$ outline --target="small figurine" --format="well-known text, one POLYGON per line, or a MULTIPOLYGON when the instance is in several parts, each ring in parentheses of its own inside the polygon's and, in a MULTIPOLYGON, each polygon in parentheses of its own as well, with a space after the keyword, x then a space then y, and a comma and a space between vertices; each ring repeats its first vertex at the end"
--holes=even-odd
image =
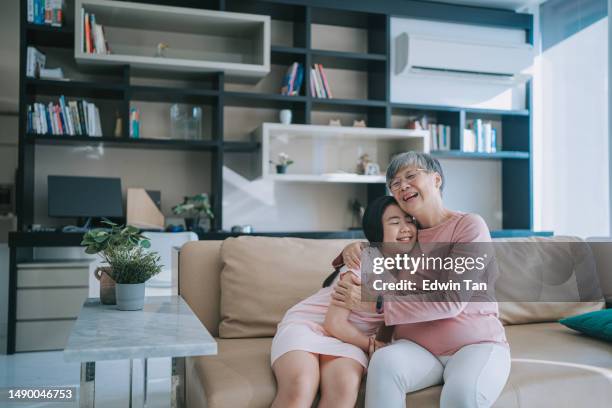
POLYGON ((353 127, 366 127, 366 125, 365 120, 354 120, 353 125, 353 127))
POLYGON ((165 43, 161 42, 159 44, 158 42, 157 48, 156 57, 165 57, 165 55, 164 54, 166 49, 169 48, 169 45, 165 43))
POLYGON ((342 126, 341 121, 340 119, 330 119, 329 122, 329 126, 342 126))
POLYGON ((356 170, 357 174, 361 175, 365 175, 366 173, 366 169, 368 165, 371 161, 368 154, 366 153, 359 157, 359 159, 356 170))

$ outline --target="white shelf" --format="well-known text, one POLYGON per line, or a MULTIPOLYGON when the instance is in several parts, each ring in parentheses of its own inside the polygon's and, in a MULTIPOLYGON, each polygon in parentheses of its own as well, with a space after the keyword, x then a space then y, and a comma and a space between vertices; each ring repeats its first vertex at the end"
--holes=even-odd
POLYGON ((255 136, 261 144, 260 167, 262 178, 278 182, 345 183, 385 183, 384 173, 392 156, 405 151, 412 150, 429 152, 429 132, 421 130, 396 129, 361 127, 348 127, 294 124, 286 125, 275 123, 263 123, 255 132, 255 136), (372 162, 379 165, 380 173, 376 175, 357 175, 356 168, 359 158, 362 154, 368 154, 372 162), (289 154, 294 163, 288 169, 289 174, 277 174, 271 160, 275 161, 280 152, 289 154))
POLYGON ((272 174, 268 176, 269 179, 280 182, 303 182, 326 183, 386 183, 385 175, 362 175, 347 173, 328 173, 326 174, 315 175, 305 174, 272 174))
POLYGON ((128 65, 139 69, 192 72, 224 72, 231 78, 237 78, 257 80, 270 72, 270 17, 266 16, 198 9, 123 2, 107 0, 76 0, 75 37, 75 59, 79 64, 128 65), (96 23, 101 25, 113 54, 92 54, 84 52, 84 32, 81 10, 95 15, 96 23), (157 43, 169 44, 164 57, 156 57, 157 43))
POLYGON ((339 126, 294 124, 286 125, 278 123, 263 123, 261 126, 261 132, 267 132, 271 135, 275 135, 286 134, 292 137, 303 137, 312 138, 323 137, 327 138, 332 137, 356 139, 387 140, 405 140, 409 138, 424 139, 428 141, 429 131, 425 130, 392 129, 384 128, 360 127, 339 126))

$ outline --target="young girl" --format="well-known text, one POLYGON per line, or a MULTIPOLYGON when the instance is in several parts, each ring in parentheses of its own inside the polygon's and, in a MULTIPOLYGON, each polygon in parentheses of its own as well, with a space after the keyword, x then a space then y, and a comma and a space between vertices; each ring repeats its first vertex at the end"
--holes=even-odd
MULTIPOLYGON (((277 380, 277 393, 272 408, 311 407, 320 384, 321 394, 319 407, 351 407, 355 405, 361 380, 368 363, 368 354, 384 344, 375 339, 376 333, 384 321, 383 314, 355 312, 331 304, 332 285, 343 279, 351 279, 351 273, 359 276, 358 272, 343 267, 328 277, 319 291, 288 310, 279 325, 272 343, 271 356, 272 368, 277 380)), ((367 208, 362 221, 364 233, 369 242, 396 242, 413 246, 417 236, 417 230, 412 217, 402 211, 393 197, 385 196, 374 200, 367 208)))

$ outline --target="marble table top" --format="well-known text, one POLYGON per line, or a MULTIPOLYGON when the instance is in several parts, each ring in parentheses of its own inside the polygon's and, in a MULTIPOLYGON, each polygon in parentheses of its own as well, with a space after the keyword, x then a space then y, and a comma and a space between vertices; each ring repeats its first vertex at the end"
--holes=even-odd
POLYGON ((90 298, 86 300, 72 329, 64 354, 64 361, 82 361, 80 362, 158 357, 179 357, 217 354, 217 343, 183 299, 179 296, 151 296, 145 298, 144 309, 139 311, 120 311, 113 305, 101 305, 99 298, 90 298))

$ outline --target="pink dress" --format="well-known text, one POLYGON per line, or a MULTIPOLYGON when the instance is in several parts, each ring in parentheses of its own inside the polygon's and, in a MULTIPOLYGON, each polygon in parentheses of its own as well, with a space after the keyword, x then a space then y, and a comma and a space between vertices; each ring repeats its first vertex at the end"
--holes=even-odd
MULTIPOLYGON (((321 289, 313 295, 300 302, 287 311, 281 322, 278 324, 277 331, 272 343, 271 354, 271 363, 287 352, 297 350, 326 355, 351 358, 357 361, 367 369, 368 358, 365 352, 355 345, 349 344, 329 335, 324 328, 325 317, 331 301, 331 295, 336 282, 340 279, 343 274, 350 272, 343 268, 338 276, 330 286, 321 289)), ((367 336, 375 334, 383 322, 382 314, 355 312, 350 312, 348 321, 367 336)), ((349 271, 357 276, 359 276, 358 272, 349 271)))

